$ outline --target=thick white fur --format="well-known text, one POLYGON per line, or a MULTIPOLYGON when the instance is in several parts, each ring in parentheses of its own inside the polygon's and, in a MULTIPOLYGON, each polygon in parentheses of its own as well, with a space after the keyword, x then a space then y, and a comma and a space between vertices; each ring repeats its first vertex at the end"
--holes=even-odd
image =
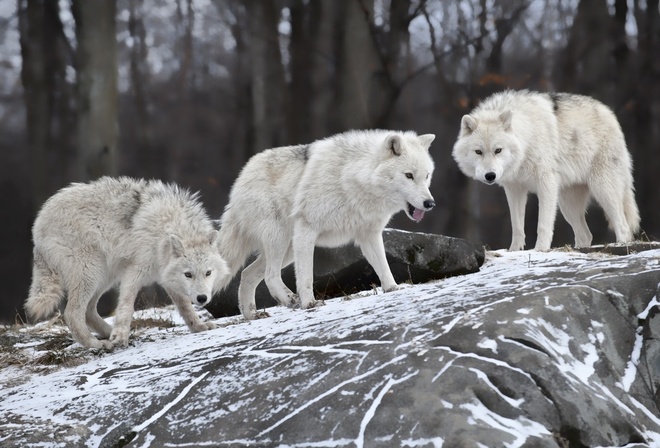
POLYGON ((229 202, 221 219, 220 248, 232 275, 241 268, 250 254, 258 250, 258 258, 243 270, 239 290, 239 308, 246 319, 254 319, 257 315, 254 295, 256 287, 264 278, 272 296, 282 305, 293 306, 299 302, 303 310, 317 305, 312 291, 313 277, 313 253, 315 245, 331 247, 353 242, 361 248, 364 255, 379 277, 384 291, 394 290, 397 286, 387 262, 382 237, 382 230, 393 214, 405 209, 412 220, 409 204, 417 209, 418 217, 434 205, 429 188, 434 165, 428 149, 435 136, 429 134, 419 136, 412 132, 374 130, 347 132, 306 145, 269 149, 252 157, 244 167, 232 188, 229 202), (281 269, 295 260, 298 298, 281 280, 281 269))
POLYGON ((627 149, 623 133, 613 112, 605 105, 589 97, 572 94, 545 94, 524 90, 502 92, 490 96, 462 120, 460 133, 453 149, 453 156, 464 174, 488 184, 496 183, 504 188, 509 206, 512 226, 512 242, 509 250, 522 250, 525 244, 524 217, 528 192, 537 194, 539 202, 538 228, 535 250, 548 250, 551 246, 557 207, 574 230, 576 247, 591 246, 592 236, 584 217, 591 195, 603 209, 618 242, 631 241, 639 228, 640 217, 634 196, 631 158, 627 149))
POLYGON ((33 225, 34 259, 32 286, 25 307, 31 319, 42 319, 53 313, 64 298, 68 297, 64 318, 76 341, 87 347, 109 349, 116 345, 127 346, 135 299, 141 287, 157 282, 166 290, 193 333, 216 327, 214 323, 201 321, 192 307, 193 303, 203 305, 212 299, 215 283, 224 283, 229 270, 217 250, 217 232, 196 195, 173 185, 152 181, 105 177, 87 184, 74 184, 59 191, 44 204, 33 225), (118 284, 120 289, 113 329, 100 317, 96 308, 100 295, 118 284), (103 340, 93 337, 89 325, 103 340))

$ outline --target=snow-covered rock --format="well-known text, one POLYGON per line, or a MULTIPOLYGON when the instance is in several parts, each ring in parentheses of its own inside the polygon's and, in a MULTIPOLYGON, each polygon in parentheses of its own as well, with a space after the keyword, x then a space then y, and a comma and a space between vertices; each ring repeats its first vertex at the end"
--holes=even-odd
POLYGON ((38 373, 31 358, 39 356, 57 326, 7 330, 0 341, 25 355, 25 363, 0 370, 0 447, 90 446, 181 447, 228 446, 321 447, 535 447, 660 446, 660 420, 656 393, 660 372, 658 289, 660 282, 660 249, 622 256, 554 250, 549 253, 492 251, 478 273, 447 278, 386 294, 370 292, 326 301, 326 305, 309 311, 271 308, 271 317, 247 323, 238 317, 218 319, 221 329, 190 335, 171 309, 153 311, 172 313, 173 328, 153 328, 137 332, 128 348, 110 353, 84 351, 76 343, 61 350, 83 355, 84 364, 38 373))

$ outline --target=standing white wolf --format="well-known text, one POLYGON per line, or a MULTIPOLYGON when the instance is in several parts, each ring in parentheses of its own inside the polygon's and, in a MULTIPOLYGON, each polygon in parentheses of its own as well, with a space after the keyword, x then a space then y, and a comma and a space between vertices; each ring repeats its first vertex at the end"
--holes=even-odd
POLYGON ((302 309, 314 307, 316 303, 313 293, 313 254, 315 245, 333 247, 353 242, 358 245, 378 276, 384 291, 394 290, 397 286, 387 262, 382 236, 383 228, 395 213, 403 209, 412 220, 419 221, 435 204, 429 188, 434 165, 428 149, 435 135, 418 135, 413 132, 373 130, 345 132, 310 144, 269 149, 252 157, 242 170, 232 188, 229 201, 221 220, 219 247, 232 275, 242 267, 250 254, 258 250, 258 258, 242 271, 238 295, 240 310, 246 319, 256 319, 255 289, 264 278, 271 294, 281 305, 292 306, 299 302, 302 309), (294 261, 298 298, 281 280, 281 269, 294 261))
POLYGON ((631 241, 639 228, 640 218, 634 195, 631 158, 627 149, 623 133, 613 112, 599 101, 581 95, 561 93, 540 93, 523 90, 497 93, 486 99, 468 115, 462 118, 460 133, 453 149, 453 157, 464 174, 487 184, 499 184, 504 188, 509 206, 512 226, 512 242, 509 250, 522 250, 525 244, 524 217, 528 192, 532 192, 538 195, 539 208, 536 250, 547 250, 551 247, 557 206, 574 231, 576 247, 591 246, 592 236, 585 219, 585 214, 591 195, 601 205, 618 242, 631 241))
POLYGON ((75 183, 59 191, 44 204, 35 221, 33 228, 34 252, 33 280, 25 308, 32 319, 42 319, 53 313, 66 294, 68 299, 63 316, 76 341, 87 347, 109 349, 116 345, 127 346, 135 299, 141 287, 157 282, 166 290, 192 332, 215 328, 215 324, 201 321, 191 304, 203 305, 211 300, 215 282, 223 282, 228 269, 217 248, 217 233, 196 194, 162 182, 106 177, 87 184, 75 183), (120 289, 113 329, 97 313, 97 303, 101 295, 119 283, 120 289), (88 326, 98 333, 103 340, 95 339, 88 326))

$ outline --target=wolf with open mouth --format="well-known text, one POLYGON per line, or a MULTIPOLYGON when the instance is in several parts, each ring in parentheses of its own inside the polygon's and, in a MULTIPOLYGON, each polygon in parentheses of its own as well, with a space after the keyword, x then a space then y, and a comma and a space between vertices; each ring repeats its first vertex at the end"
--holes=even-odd
POLYGON ((317 304, 313 294, 313 255, 315 246, 334 247, 351 243, 358 245, 378 276, 384 291, 395 290, 397 286, 387 262, 382 236, 383 229, 394 214, 402 210, 414 221, 419 222, 427 211, 436 206, 429 189, 434 166, 428 149, 435 137, 431 134, 419 135, 410 131, 365 130, 346 132, 308 144, 270 149, 253 156, 244 167, 234 184, 221 223, 219 246, 221 254, 228 263, 232 276, 241 269, 250 254, 258 252, 257 259, 242 271, 239 292, 239 308, 246 319, 256 319, 255 288, 264 279, 272 296, 282 305, 312 308, 317 304), (295 263, 297 295, 282 282, 281 269, 291 263, 295 263))

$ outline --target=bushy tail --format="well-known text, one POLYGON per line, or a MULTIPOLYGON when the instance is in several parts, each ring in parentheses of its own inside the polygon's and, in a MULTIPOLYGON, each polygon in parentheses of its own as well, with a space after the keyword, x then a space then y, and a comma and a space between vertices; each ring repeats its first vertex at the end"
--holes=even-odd
POLYGON ((639 232, 640 228, 640 216, 638 208, 635 199, 634 193, 634 189, 632 186, 625 191, 624 200, 624 212, 626 220, 629 226, 633 236, 639 232))
POLYGON ((31 321, 39 321, 51 316, 57 309, 64 296, 64 291, 61 284, 59 276, 48 266, 41 253, 35 247, 34 255, 32 283, 30 289, 29 296, 25 304, 25 309, 27 313, 28 317, 31 321))
POLYGON ((226 287, 245 263, 247 259, 255 250, 253 245, 240 231, 239 225, 231 219, 230 211, 226 210, 221 220, 218 241, 218 245, 221 255, 227 264, 229 270, 229 274, 216 282, 214 289, 220 291, 226 287))

